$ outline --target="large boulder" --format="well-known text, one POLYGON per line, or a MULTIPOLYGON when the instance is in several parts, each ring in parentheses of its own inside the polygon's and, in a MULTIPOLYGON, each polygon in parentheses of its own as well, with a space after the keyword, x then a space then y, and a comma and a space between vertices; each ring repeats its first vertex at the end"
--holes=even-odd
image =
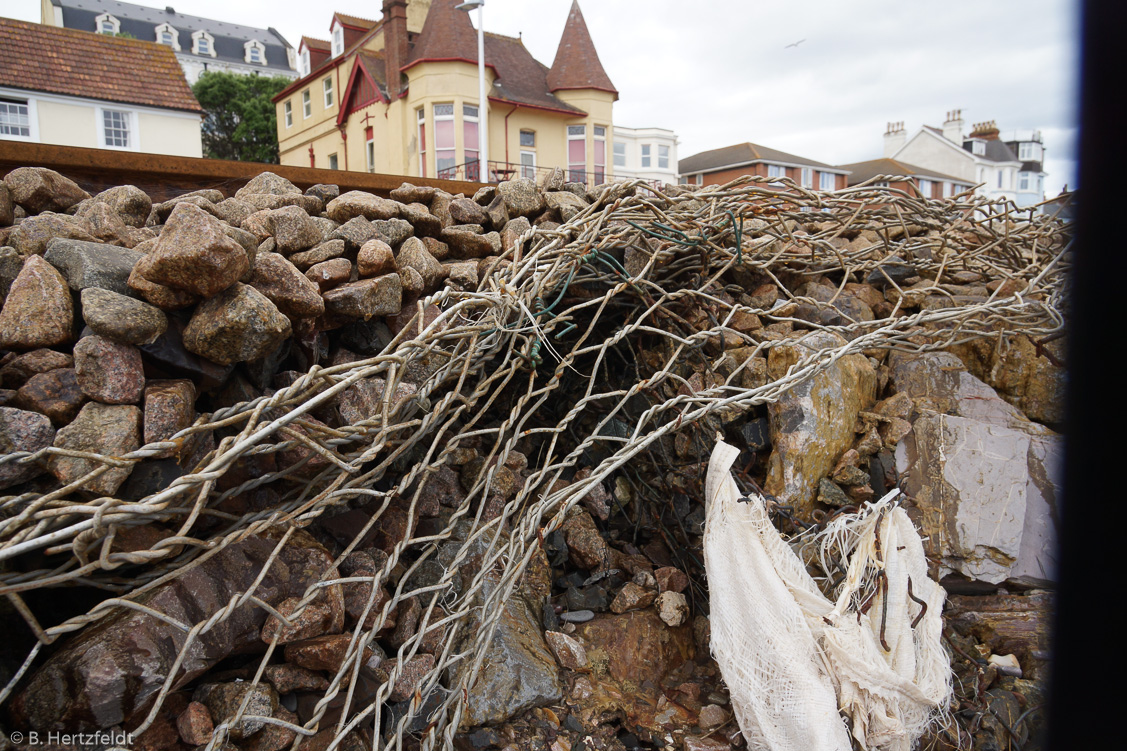
POLYGON ((544 198, 533 181, 527 178, 517 178, 512 180, 503 182, 498 185, 498 192, 505 204, 510 216, 532 217, 540 213, 546 207, 544 198))
POLYGON ((88 287, 81 292, 82 315, 87 325, 97 334, 119 343, 140 345, 153 342, 167 329, 168 323, 165 313, 152 305, 112 291, 95 287, 88 287))
POLYGON ((328 217, 343 224, 356 217, 361 216, 369 220, 388 220, 399 216, 400 210, 398 203, 372 194, 359 191, 349 191, 330 201, 325 210, 328 217))
POLYGON ((124 185, 108 189, 94 196, 92 200, 106 204, 118 214, 127 226, 138 228, 144 227, 152 208, 152 201, 145 192, 132 185, 124 185))
MULTIPOLYGON (((51 730, 91 730, 115 726, 147 709, 160 691, 182 650, 187 650, 172 685, 174 689, 190 683, 228 655, 260 646, 259 635, 268 613, 256 602, 247 600, 188 645, 187 633, 145 612, 123 608, 69 637, 29 678, 10 703, 15 726, 51 730)), ((295 531, 263 576, 263 571, 278 544, 278 536, 271 532, 250 536, 222 547, 193 567, 144 594, 139 601, 149 609, 192 627, 227 607, 235 596, 253 590, 256 599, 274 606, 289 597, 304 595, 305 589, 322 578, 337 577, 330 554, 305 532, 295 531)))
MULTIPOLYGON (((839 457, 854 445, 854 429, 860 412, 869 408, 875 401, 877 381, 875 370, 863 355, 844 356, 811 378, 807 378, 786 393, 768 409, 773 450, 769 460, 765 490, 785 504, 793 505, 798 514, 805 517, 812 510, 819 482, 832 471, 839 457)), ((773 380, 784 376, 789 368, 805 357, 823 350, 845 346, 845 340, 829 331, 808 335, 801 344, 779 346, 770 350, 768 369, 773 380)))
POLYGON ((52 265, 39 256, 28 256, 10 289, 0 314, 0 349, 26 350, 60 345, 73 341, 74 306, 66 281, 52 265))
POLYGON ((172 212, 159 237, 156 246, 150 254, 144 275, 149 281, 209 298, 228 288, 241 278, 250 266, 247 251, 237 242, 228 236, 219 220, 190 203, 179 203, 172 212))
POLYGON ((248 281, 249 285, 260 292, 278 307, 281 312, 291 318, 315 317, 320 315, 326 310, 318 286, 284 257, 275 253, 264 253, 259 257, 248 281))
POLYGON ((63 214, 45 213, 23 219, 12 231, 9 241, 12 246, 23 255, 43 255, 49 243, 56 238, 63 238, 94 242, 98 239, 90 233, 91 227, 83 218, 63 214))
MULTIPOLYGON (((140 408, 128 405, 110 405, 89 401, 71 423, 57 432, 54 442, 56 448, 120 457, 141 447, 142 415, 140 408)), ((67 485, 78 480, 93 470, 106 465, 92 459, 63 455, 53 455, 48 460, 48 467, 62 485, 67 485)), ((98 495, 112 496, 131 473, 131 467, 110 467, 106 472, 82 485, 82 489, 98 495)))
POLYGON ((30 214, 37 214, 47 211, 62 212, 90 196, 73 181, 50 169, 39 167, 23 167, 11 171, 4 178, 4 183, 8 189, 14 202, 24 208, 30 214))
POLYGON ((184 347, 189 351, 221 365, 227 365, 261 358, 273 351, 292 333, 291 323, 272 302, 253 287, 237 283, 198 305, 183 335, 184 347))
POLYGON ((85 395, 94 400, 107 404, 133 404, 139 402, 144 389, 145 381, 141 353, 136 347, 115 342, 97 335, 83 337, 74 347, 75 370, 80 388, 85 395))
POLYGON ((131 293, 127 283, 134 266, 145 254, 138 251, 106 244, 63 238, 55 238, 48 243, 44 258, 59 270, 72 290, 79 292, 88 288, 99 288, 125 295, 131 293))
MULTIPOLYGON (((55 431, 49 418, 42 414, 8 407, 0 407, 0 456, 20 452, 34 453, 53 444, 55 431)), ((0 491, 33 478, 43 473, 46 469, 44 465, 38 461, 28 462, 12 462, 0 464, 0 491)))

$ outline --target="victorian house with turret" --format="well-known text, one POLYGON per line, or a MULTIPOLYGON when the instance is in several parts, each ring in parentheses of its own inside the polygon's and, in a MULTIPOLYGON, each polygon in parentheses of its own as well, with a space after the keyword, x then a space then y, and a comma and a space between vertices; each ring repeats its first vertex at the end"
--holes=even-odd
POLYGON ((327 42, 303 36, 297 52, 300 78, 276 97, 281 164, 405 175, 491 181, 518 176, 536 177, 540 171, 562 166, 572 180, 597 185, 613 175, 613 105, 619 95, 602 66, 577 1, 572 5, 551 67, 536 61, 519 38, 485 32, 486 101, 480 102, 476 32, 467 13, 456 7, 461 0, 383 0, 381 20, 373 21, 335 13, 327 42), (482 108, 487 110, 488 171, 482 169, 478 147, 482 108))

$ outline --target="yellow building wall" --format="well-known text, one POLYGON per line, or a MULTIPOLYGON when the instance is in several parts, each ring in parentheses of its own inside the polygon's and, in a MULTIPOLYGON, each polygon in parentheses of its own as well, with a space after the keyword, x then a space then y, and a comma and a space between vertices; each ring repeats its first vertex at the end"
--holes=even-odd
POLYGON ((95 106, 86 106, 39 100, 36 105, 39 124, 39 136, 42 143, 92 148, 99 148, 95 106))
MULTIPOLYGON (((454 104, 455 164, 460 167, 465 161, 463 106, 467 104, 480 107, 478 71, 476 65, 460 62, 434 62, 419 64, 409 69, 410 84, 407 97, 397 103, 399 131, 407 148, 402 151, 405 158, 393 159, 390 164, 398 174, 419 175, 418 112, 420 107, 425 108, 426 140, 427 144, 426 163, 426 176, 437 177, 435 150, 434 104, 454 104)), ((487 92, 496 76, 491 69, 486 68, 486 80, 487 92)), ((489 122, 490 133, 494 130, 496 124, 489 122)), ((491 153, 491 160, 497 158, 491 153)))
POLYGON ((139 150, 143 152, 191 157, 202 157, 202 144, 201 121, 197 116, 191 118, 162 115, 158 113, 138 112, 139 150))
MULTIPOLYGON (((586 124, 587 156, 586 172, 594 172, 594 126, 606 127, 605 167, 604 171, 608 179, 613 176, 613 109, 614 95, 608 92, 590 89, 581 90, 560 90, 555 92, 558 99, 587 113, 587 117, 570 120, 566 124, 586 124)), ((566 129, 564 135, 566 150, 566 129)))
POLYGON ((279 139, 280 163, 294 166, 310 166, 308 148, 313 144, 316 168, 329 168, 329 154, 337 152, 339 169, 345 169, 343 142, 335 122, 344 88, 352 68, 350 63, 334 68, 312 80, 276 104, 279 139), (332 106, 326 107, 324 101, 323 80, 331 77, 333 84, 332 106), (303 93, 307 89, 310 93, 311 113, 309 118, 304 118, 303 93), (293 125, 288 129, 285 124, 285 105, 287 101, 291 103, 293 116, 293 125))

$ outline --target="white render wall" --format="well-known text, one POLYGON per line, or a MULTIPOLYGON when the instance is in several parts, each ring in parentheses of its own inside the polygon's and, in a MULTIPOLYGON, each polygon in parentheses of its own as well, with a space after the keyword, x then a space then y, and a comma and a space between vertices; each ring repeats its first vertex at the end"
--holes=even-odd
POLYGON ((196 55, 186 54, 176 54, 177 59, 183 69, 189 85, 194 85, 205 70, 212 72, 230 72, 244 75, 281 76, 295 81, 299 75, 296 70, 289 70, 285 71, 260 65, 231 63, 227 61, 215 60, 196 55))
POLYGON ((895 158, 899 161, 933 170, 945 174, 972 182, 978 182, 973 156, 956 145, 941 140, 921 130, 914 136, 895 154, 895 158))
POLYGON ((628 128, 615 125, 613 129, 613 140, 615 144, 625 144, 626 166, 614 166, 615 179, 632 179, 636 178, 673 184, 677 183, 677 166, 678 162, 677 137, 673 131, 666 129, 653 127, 645 128, 628 128), (664 169, 658 167, 658 146, 669 146, 669 166, 664 169), (651 148, 651 164, 648 169, 641 166, 641 144, 649 144, 651 148))
POLYGON ((193 113, 75 97, 64 96, 0 87, 0 97, 28 100, 31 136, 27 138, 0 136, 2 139, 89 148, 98 148, 190 157, 202 157, 201 116, 193 113), (129 149, 105 147, 100 128, 102 108, 130 112, 131 144, 129 149))

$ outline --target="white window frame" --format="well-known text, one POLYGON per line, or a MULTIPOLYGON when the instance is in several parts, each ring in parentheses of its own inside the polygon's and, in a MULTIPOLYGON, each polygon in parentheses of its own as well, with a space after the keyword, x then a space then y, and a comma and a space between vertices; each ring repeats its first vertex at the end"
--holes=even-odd
POLYGON ((302 97, 303 119, 307 119, 311 118, 312 114, 311 98, 310 89, 307 88, 302 91, 302 97))
POLYGON ((120 34, 120 20, 108 13, 103 13, 95 18, 95 32, 102 34, 110 33, 115 34, 120 34), (108 22, 112 24, 113 28, 113 32, 106 32, 103 28, 103 22, 108 22))
POLYGON ((419 154, 419 176, 425 177, 427 173, 426 166, 426 109, 425 106, 417 109, 417 142, 419 154))
POLYGON ((309 75, 311 71, 310 53, 308 49, 303 49, 300 56, 299 72, 302 77, 309 75))
POLYGON ((162 37, 165 32, 171 34, 171 43, 166 45, 177 51, 181 51, 181 47, 179 41, 179 33, 174 27, 167 23, 163 23, 155 27, 155 41, 159 44, 164 44, 162 37))
POLYGON ((825 172, 821 172, 819 176, 819 190, 829 192, 836 190, 836 175, 833 173, 825 172))
POLYGON ((669 169, 670 157, 670 148, 668 145, 658 144, 657 151, 658 169, 664 170, 669 169))
POLYGON ((768 164, 768 178, 771 179, 786 178, 786 167, 775 164, 768 164))
POLYGON ((933 181, 923 178, 917 178, 918 184, 918 189, 922 196, 929 199, 932 197, 933 189, 933 181))
POLYGON ((333 87, 332 76, 330 75, 323 79, 322 83, 324 102, 324 107, 327 109, 333 105, 333 87))
POLYGON ((14 100, 17 105, 21 103, 27 107, 27 113, 29 129, 29 136, 9 134, 0 134, 0 140, 6 140, 28 142, 39 142, 38 122, 36 100, 31 97, 22 97, 10 96, 4 92, 0 92, 0 98, 11 101, 14 100))
POLYGON ((1031 179, 1034 173, 1026 172, 1019 173, 1018 188, 1019 192, 1030 192, 1031 179))
POLYGON ((266 65, 266 49, 264 44, 257 40, 249 40, 244 45, 244 59, 247 64, 266 65), (260 59, 257 61, 252 60, 252 50, 258 50, 260 59))
POLYGON ((1002 190, 1003 186, 1003 176, 1004 172, 1001 168, 997 172, 997 188, 1002 190))
POLYGON ((805 167, 800 170, 801 187, 808 189, 812 189, 814 184, 813 176, 814 174, 814 169, 805 167))
POLYGON ((519 154, 520 162, 520 176, 532 179, 536 179, 536 152, 528 149, 522 149, 519 154), (531 161, 528 165, 525 162, 525 157, 529 157, 531 161))
POLYGON ((695 185, 699 186, 703 186, 704 182, 703 173, 700 173, 695 176, 695 185))
POLYGON ((214 42, 214 37, 205 31, 201 30, 192 33, 192 38, 193 42, 192 53, 196 55, 203 56, 216 57, 214 42), (207 51, 201 51, 200 46, 201 40, 207 44, 207 51))
POLYGON ((331 56, 335 58, 343 54, 344 50, 343 27, 339 22, 334 20, 331 30, 331 56))
POLYGON ((612 157, 614 166, 624 168, 626 167, 626 141, 614 141, 612 157))
POLYGON ((881 188, 889 188, 891 184, 887 181, 879 181, 874 184, 874 187, 881 188))
POLYGON ((120 151, 139 151, 139 144, 138 119, 134 111, 115 107, 105 107, 99 106, 95 108, 98 148, 120 151), (126 115, 128 138, 129 146, 114 146, 106 143, 105 116, 106 112, 116 112, 126 115))
POLYGON ((643 169, 647 169, 651 168, 652 161, 651 150, 651 144, 641 144, 640 149, 640 167, 643 169))
POLYGON ((293 119, 292 104, 290 100, 284 101, 284 117, 285 127, 288 129, 293 126, 293 119))
POLYGON ((1018 144, 1018 158, 1022 161, 1031 161, 1035 160, 1035 144, 1032 142, 1022 142, 1018 144))
POLYGON ((481 137, 485 134, 482 130, 479 116, 480 110, 478 104, 462 103, 462 125, 461 129, 463 142, 462 164, 464 165, 465 175, 462 179, 480 182, 482 174, 481 155, 480 149, 481 137), (479 140, 474 143, 470 143, 466 133, 466 126, 470 123, 477 124, 479 140), (472 165, 470 157, 471 152, 476 155, 472 165))
POLYGON ((959 190, 955 184, 951 182, 944 182, 944 196, 949 198, 954 196, 959 190))
POLYGON ((607 175, 607 166, 606 162, 607 152, 606 148, 607 132, 607 127, 595 125, 592 129, 592 147, 590 157, 592 165, 593 179, 598 185, 606 181, 607 175), (597 144, 601 142, 603 145, 603 160, 602 164, 598 163, 598 148, 597 144))

